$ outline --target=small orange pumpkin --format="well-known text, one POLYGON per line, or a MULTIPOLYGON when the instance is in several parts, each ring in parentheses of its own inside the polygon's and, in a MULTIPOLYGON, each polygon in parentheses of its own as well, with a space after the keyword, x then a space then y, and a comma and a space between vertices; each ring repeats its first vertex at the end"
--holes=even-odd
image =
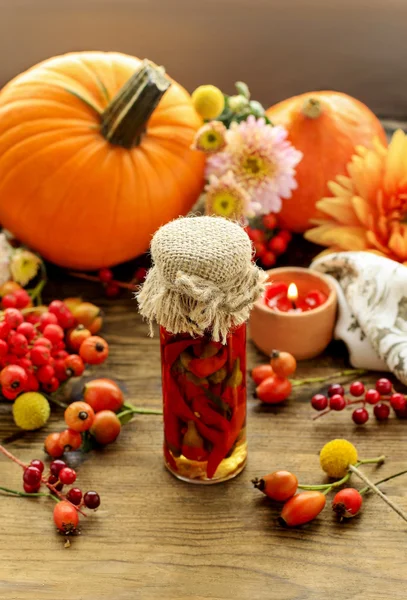
POLYGON ((116 264, 134 257, 147 249, 152 235, 159 226, 189 210, 199 195, 203 182, 204 156, 190 149, 196 131, 203 123, 194 109, 188 93, 152 63, 119 53, 83 52, 53 58, 33 67, 7 84, 0 94, 0 223, 24 243, 36 250, 45 258, 62 266, 80 269, 95 269, 116 264))
POLYGON ((382 143, 387 144, 384 130, 379 120, 364 104, 352 97, 342 93, 329 91, 307 93, 287 99, 269 108, 266 112, 272 123, 282 125, 289 131, 289 139, 294 146, 303 153, 303 159, 296 168, 297 189, 293 191, 291 198, 284 200, 282 210, 279 214, 279 222, 281 226, 296 232, 303 232, 311 226, 310 219, 318 217, 315 207, 316 202, 330 194, 327 183, 338 175, 346 174, 346 166, 354 153, 355 146, 361 145, 370 147, 374 137, 378 136, 382 143))

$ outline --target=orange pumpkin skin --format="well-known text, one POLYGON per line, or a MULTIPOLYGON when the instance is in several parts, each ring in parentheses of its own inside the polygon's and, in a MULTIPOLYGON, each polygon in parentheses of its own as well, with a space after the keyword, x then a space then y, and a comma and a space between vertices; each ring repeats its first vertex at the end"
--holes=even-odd
POLYGON ((116 264, 132 258, 147 250, 152 235, 159 226, 180 215, 186 214, 198 197, 203 185, 204 155, 190 149, 195 133, 202 123, 192 105, 189 94, 173 80, 149 119, 139 145, 129 149, 109 143, 101 133, 101 116, 111 100, 143 63, 139 59, 118 53, 82 52, 53 58, 33 67, 7 84, 0 94, 0 223, 19 239, 47 259, 61 266, 79 269, 95 269, 116 264))
POLYGON ((291 198, 283 200, 283 205, 278 217, 281 226, 295 232, 303 232, 311 226, 310 219, 318 218, 318 212, 315 208, 315 203, 330 194, 327 184, 339 174, 346 174, 346 166, 353 154, 356 144, 370 147, 374 137, 378 136, 382 143, 387 145, 385 132, 379 120, 364 104, 352 97, 342 93, 329 91, 310 92, 287 99, 269 108, 266 112, 273 124, 283 125, 289 131, 289 139, 295 147, 303 153, 303 157, 296 169, 297 189, 293 191, 291 198), (311 110, 319 105, 320 114, 314 118, 305 115, 307 105, 311 110))

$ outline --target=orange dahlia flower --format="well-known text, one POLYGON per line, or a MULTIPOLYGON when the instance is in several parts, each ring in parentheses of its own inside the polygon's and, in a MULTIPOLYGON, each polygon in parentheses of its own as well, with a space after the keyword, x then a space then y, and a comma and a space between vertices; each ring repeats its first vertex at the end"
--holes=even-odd
POLYGON ((338 175, 335 181, 330 181, 328 185, 333 196, 321 199, 317 204, 317 208, 324 214, 323 218, 313 221, 317 226, 304 234, 307 239, 318 244, 329 247, 329 251, 360 250, 375 252, 399 262, 407 263, 407 136, 399 129, 394 134, 387 149, 376 139, 372 149, 357 147, 355 153, 347 167, 348 176, 338 175))

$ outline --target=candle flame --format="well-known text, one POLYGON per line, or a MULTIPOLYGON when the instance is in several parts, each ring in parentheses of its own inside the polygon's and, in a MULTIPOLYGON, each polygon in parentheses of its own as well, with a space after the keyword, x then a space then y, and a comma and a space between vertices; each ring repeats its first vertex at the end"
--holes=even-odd
POLYGON ((298 291, 297 287, 295 283, 290 283, 287 294, 288 299, 292 302, 295 302, 298 298, 298 291))

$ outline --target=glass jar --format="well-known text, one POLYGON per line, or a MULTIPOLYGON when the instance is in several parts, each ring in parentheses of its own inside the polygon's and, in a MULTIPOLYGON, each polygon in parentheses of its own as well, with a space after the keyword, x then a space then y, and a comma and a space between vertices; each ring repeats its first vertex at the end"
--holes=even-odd
POLYGON ((246 425, 246 325, 242 324, 229 332, 225 345, 213 341, 209 335, 194 337, 187 333, 171 334, 164 327, 160 327, 164 426, 164 454, 166 467, 179 479, 197 483, 215 483, 232 478, 244 469, 247 456, 246 425))

